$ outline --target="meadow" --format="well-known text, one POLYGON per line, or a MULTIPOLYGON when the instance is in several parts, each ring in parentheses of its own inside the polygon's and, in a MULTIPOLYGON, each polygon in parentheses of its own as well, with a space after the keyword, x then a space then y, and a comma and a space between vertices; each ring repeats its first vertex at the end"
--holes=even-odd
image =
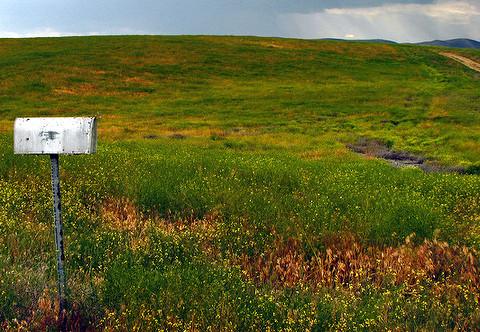
MULTIPOLYGON (((13 155, 13 120, 20 116, 96 116, 100 119, 98 154, 87 156, 64 156, 60 157, 68 292, 68 327, 72 330, 276 331, 373 330, 474 330, 480 326, 480 74, 438 53, 446 49, 417 46, 245 37, 177 36, 119 36, 24 39, 0 39, 0 328, 6 330, 55 330, 57 326, 56 274, 49 157, 13 155), (424 158, 430 172, 413 167, 398 168, 370 153, 359 155, 348 147, 363 140, 424 158)), ((457 54, 479 60, 480 51, 456 49, 457 54)))

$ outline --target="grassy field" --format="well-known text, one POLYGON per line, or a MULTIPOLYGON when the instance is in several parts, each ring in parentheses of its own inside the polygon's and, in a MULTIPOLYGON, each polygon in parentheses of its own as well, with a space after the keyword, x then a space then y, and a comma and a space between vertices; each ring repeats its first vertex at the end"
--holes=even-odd
MULTIPOLYGON (((85 37, 0 40, 0 329, 13 330, 55 330, 57 317, 55 256, 48 156, 13 156, 12 131, 14 117, 37 116, 99 116, 99 153, 91 156, 61 156, 62 183, 68 288, 68 325, 71 330, 250 330, 254 331, 393 330, 471 330, 480 327, 480 74, 438 54, 442 49, 414 46, 242 37, 85 37), (347 146, 362 140, 379 142, 390 149, 424 157, 428 165, 443 172, 425 172, 414 167, 394 168, 387 161, 354 153, 347 146)), ((459 54, 479 60, 480 52, 455 50, 459 54)))

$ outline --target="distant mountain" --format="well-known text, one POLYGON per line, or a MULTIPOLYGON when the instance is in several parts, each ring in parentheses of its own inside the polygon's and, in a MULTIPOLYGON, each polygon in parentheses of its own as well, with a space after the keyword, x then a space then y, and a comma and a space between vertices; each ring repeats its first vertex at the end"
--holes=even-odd
POLYGON ((361 39, 357 40, 351 39, 330 38, 324 38, 320 40, 342 41, 358 42, 373 43, 394 44, 397 44, 397 42, 389 40, 381 39, 361 39))
MULTIPOLYGON (((461 38, 456 39, 446 40, 438 40, 430 41, 415 43, 406 43, 411 44, 425 46, 438 46, 442 47, 463 48, 471 48, 480 49, 480 42, 471 39, 461 38)), ((397 42, 389 40, 381 39, 362 39, 356 40, 352 39, 330 38, 324 38, 320 40, 338 41, 357 42, 373 43, 390 44, 398 44, 397 42)))
POLYGON ((473 48, 480 49, 480 42, 474 40, 468 39, 452 39, 450 40, 437 40, 418 43, 416 43, 417 45, 434 46, 448 47, 459 48, 473 48))

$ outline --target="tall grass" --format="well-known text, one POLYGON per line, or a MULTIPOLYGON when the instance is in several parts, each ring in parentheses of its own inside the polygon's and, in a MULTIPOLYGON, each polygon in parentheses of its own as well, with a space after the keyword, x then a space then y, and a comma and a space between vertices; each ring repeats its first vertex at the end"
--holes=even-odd
MULTIPOLYGON (((479 177, 450 174, 427 174, 415 169, 398 170, 382 162, 357 159, 341 163, 334 159, 305 160, 284 152, 268 151, 264 153, 189 146, 169 138, 158 142, 101 144, 96 156, 61 157, 67 260, 71 304, 69 324, 74 328, 87 325, 99 328, 158 329, 210 328, 216 329, 321 329, 326 326, 353 327, 405 326, 403 318, 424 315, 407 326, 437 328, 475 322, 478 309, 474 303, 478 289, 470 287, 458 274, 435 275, 434 269, 445 269, 443 259, 462 261, 462 250, 436 252, 445 244, 422 244, 427 239, 478 248, 479 177), (411 249, 402 251, 403 259, 415 261, 407 273, 429 272, 416 277, 388 276, 397 261, 385 262, 385 278, 373 283, 365 281, 380 277, 377 268, 343 271, 342 264, 351 269, 358 263, 335 261, 326 269, 334 283, 311 282, 308 275, 315 272, 316 261, 327 255, 341 255, 342 250, 356 250, 357 242, 345 243, 346 249, 337 249, 334 238, 352 237, 366 248, 390 248, 409 242, 411 249), (463 305, 448 304, 448 308, 420 309, 437 299, 434 289, 459 288, 448 292, 448 302, 470 293, 473 297, 463 305), (425 249, 426 245, 434 260, 413 258, 425 249), (345 273, 353 276, 361 270, 366 279, 345 279, 345 273), (413 302, 404 294, 416 291, 413 302), (271 250, 289 248, 270 256, 271 250), (445 310, 461 310, 455 313, 445 314, 445 310), (392 304, 397 310, 385 312, 392 304), (367 313, 373 309, 380 317, 367 313), (361 311, 351 316, 351 310, 361 311)), ((1 310, 5 328, 16 328, 13 319, 24 319, 38 328, 55 324, 55 273, 51 215, 48 158, 12 156, 9 148, 3 151, 0 193, 0 227, 3 246, 0 251, 2 265, 1 310)), ((449 268, 452 274, 462 264, 473 264, 469 269, 478 269, 478 259, 474 251, 464 256, 472 260, 449 268)), ((374 263, 383 256, 376 254, 370 258, 374 263)), ((393 249, 386 249, 386 255, 396 255, 393 249)), ((2 137, 4 144, 11 138, 2 137)))

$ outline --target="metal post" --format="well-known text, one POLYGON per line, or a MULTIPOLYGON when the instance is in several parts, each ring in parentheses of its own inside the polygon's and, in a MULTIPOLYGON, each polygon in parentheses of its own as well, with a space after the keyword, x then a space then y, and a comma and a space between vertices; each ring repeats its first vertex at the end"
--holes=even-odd
POLYGON ((60 182, 59 171, 59 154, 50 154, 52 174, 51 174, 53 197, 54 218, 55 224, 55 236, 56 246, 57 262, 58 284, 59 312, 59 320, 61 325, 61 329, 65 330, 66 317, 65 312, 65 301, 66 283, 64 265, 65 256, 64 253, 63 230, 61 208, 60 182))

